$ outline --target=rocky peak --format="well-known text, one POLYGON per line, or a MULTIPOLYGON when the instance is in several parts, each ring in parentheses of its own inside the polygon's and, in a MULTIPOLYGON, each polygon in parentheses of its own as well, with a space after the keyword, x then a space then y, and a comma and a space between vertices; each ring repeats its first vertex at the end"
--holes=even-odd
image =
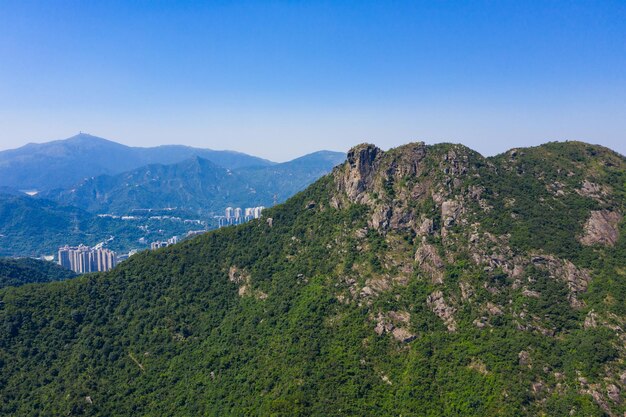
POLYGON ((356 146, 349 151, 347 155, 347 160, 344 167, 340 181, 338 182, 340 190, 346 193, 350 200, 356 202, 362 202, 364 198, 364 193, 371 188, 373 178, 377 170, 378 164, 384 152, 379 148, 374 145, 365 143, 356 146))
POLYGON ((373 209, 369 227, 379 230, 398 229, 413 229, 420 234, 426 223, 432 224, 432 220, 420 218, 417 207, 426 201, 431 199, 446 212, 449 227, 462 211, 462 202, 453 201, 460 194, 464 178, 478 171, 476 160, 484 160, 482 156, 462 145, 446 144, 428 146, 421 142, 414 142, 385 152, 370 144, 362 144, 355 147, 348 152, 346 163, 336 169, 334 174, 338 192, 334 201, 337 206, 347 203, 366 204, 373 209))

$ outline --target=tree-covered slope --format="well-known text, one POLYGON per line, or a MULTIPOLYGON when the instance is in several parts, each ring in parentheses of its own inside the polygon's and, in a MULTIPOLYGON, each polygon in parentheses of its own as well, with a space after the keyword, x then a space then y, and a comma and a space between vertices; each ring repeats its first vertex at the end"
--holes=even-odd
POLYGON ((133 209, 157 209, 171 207, 194 211, 206 212, 219 209, 220 213, 227 206, 231 192, 248 194, 248 190, 238 190, 238 180, 226 169, 218 166, 207 160, 197 157, 170 165, 149 165, 114 176, 101 176, 89 178, 67 190, 56 190, 44 195, 63 204, 75 206, 95 213, 106 213, 127 214, 133 209))
POLYGON ((245 167, 235 171, 245 183, 248 189, 254 193, 260 205, 268 206, 272 205, 275 197, 280 203, 302 190, 322 176, 328 173, 336 166, 345 161, 345 153, 326 151, 318 151, 295 159, 290 161, 266 167, 245 167))
POLYGON ((7 258, 0 258, 0 288, 11 286, 19 286, 31 283, 43 283, 53 281, 59 281, 74 277, 77 275, 71 271, 61 267, 55 263, 28 258, 21 258, 17 259, 7 258))
POLYGON ((68 189, 51 191, 43 196, 67 205, 72 205, 92 212, 126 214, 132 209, 140 209, 174 207, 194 212, 200 215, 222 214, 227 206, 244 207, 269 206, 273 204, 275 194, 282 201, 304 188, 331 170, 345 159, 345 154, 336 152, 322 151, 287 162, 274 165, 233 169, 226 169, 202 158, 196 157, 171 165, 150 165, 114 176, 101 176, 89 178, 68 189))
POLYGON ((411 144, 385 152, 368 144, 351 150, 347 162, 287 202, 265 212, 263 218, 238 227, 225 228, 156 252, 138 254, 109 273, 90 275, 64 282, 0 290, 0 415, 184 415, 519 416, 621 416, 626 410, 625 320, 626 288, 624 221, 626 160, 609 150, 580 143, 566 143, 519 150, 488 159, 462 146, 411 144))

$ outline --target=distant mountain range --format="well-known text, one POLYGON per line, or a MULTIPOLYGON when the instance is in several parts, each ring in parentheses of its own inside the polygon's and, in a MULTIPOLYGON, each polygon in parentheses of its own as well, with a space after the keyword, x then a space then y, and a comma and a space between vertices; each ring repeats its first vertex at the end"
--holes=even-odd
POLYGON ((320 151, 283 163, 276 163, 252 156, 230 151, 216 151, 179 146, 164 146, 153 148, 132 148, 90 135, 82 134, 66 140, 35 145, 31 144, 15 150, 0 152, 0 256, 35 256, 53 253, 59 245, 84 243, 91 245, 115 236, 111 248, 124 251, 134 248, 146 248, 146 242, 138 244, 138 239, 161 239, 203 227, 179 220, 200 219, 209 227, 216 225, 214 214, 222 214, 227 206, 243 207, 270 206, 276 201, 282 202, 307 186, 345 160, 345 153, 320 151), (175 212, 167 211, 168 216, 176 216, 178 220, 153 220, 149 214, 135 221, 96 216, 100 214, 128 215, 139 209, 157 210, 175 207, 175 212), (21 191, 34 189, 41 190, 35 197, 28 197, 21 191))
POLYGON ((125 214, 134 209, 173 207, 204 215, 214 213, 222 213, 226 206, 247 207, 272 205, 275 197, 277 201, 283 201, 331 170, 335 166, 345 160, 345 155, 337 152, 321 151, 285 163, 272 165, 229 169, 221 167, 210 161, 196 156, 172 165, 152 164, 113 176, 105 175, 88 178, 73 187, 66 189, 52 190, 41 195, 64 205, 72 205, 92 212, 105 213, 125 214))
POLYGON ((69 187, 86 178, 105 174, 113 175, 151 164, 173 164, 195 156, 203 158, 225 168, 232 169, 246 167, 257 167, 270 166, 275 163, 264 159, 233 151, 220 151, 177 145, 169 145, 146 148, 127 146, 102 138, 82 133, 67 139, 38 144, 32 143, 19 148, 0 152, 0 185, 20 189, 28 189, 45 190, 69 187))
POLYGON ((192 211, 198 214, 222 213, 225 207, 230 206, 250 207, 255 206, 271 206, 275 200, 282 201, 301 190, 344 160, 346 155, 337 152, 321 151, 285 163, 263 166, 228 169, 197 156, 172 165, 153 164, 113 176, 105 175, 89 178, 69 189, 55 190, 41 195, 65 205, 76 206, 91 212, 124 214, 133 209, 141 209, 171 207, 192 211))

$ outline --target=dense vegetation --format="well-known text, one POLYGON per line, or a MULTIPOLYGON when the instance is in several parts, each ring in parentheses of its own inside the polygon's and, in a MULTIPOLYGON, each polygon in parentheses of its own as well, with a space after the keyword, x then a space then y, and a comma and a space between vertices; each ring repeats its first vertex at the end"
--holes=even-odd
POLYGON ((28 258, 10 259, 12 258, 0 258, 0 288, 11 286, 19 286, 31 283, 41 283, 53 281, 59 281, 74 277, 77 275, 69 270, 65 269, 54 263, 28 258))
MULTIPOLYGON (((530 181, 497 158, 485 159, 447 145, 426 148, 426 158, 417 161, 405 148, 377 154, 371 176, 363 159, 350 162, 257 220, 241 226, 222 229, 156 252, 138 254, 109 273, 88 275, 65 282, 4 289, 0 293, 0 415, 187 415, 516 416, 589 416, 622 415, 625 411, 624 385, 625 257, 624 221, 617 244, 565 247, 584 231, 583 223, 597 203, 592 198, 571 196, 567 187, 562 195, 545 195, 536 185, 546 173, 569 161, 577 143, 526 150, 527 161, 541 173, 530 181), (586 268, 592 278, 587 290, 574 293, 561 271, 569 262, 586 268), (558 210, 535 211, 528 201, 534 197, 515 190, 526 183, 540 197, 564 200, 558 210), (569 227, 562 248, 550 235, 541 240, 520 231, 539 230, 540 223, 556 234, 569 227), (442 215, 440 193, 463 203, 453 221, 442 215), (504 253, 493 266, 474 256, 494 249, 504 253), (427 216, 433 224, 422 237, 420 227, 402 226, 427 216), (485 190, 482 202, 470 199, 472 187, 481 185, 485 190), (389 221, 382 227, 372 226, 381 206, 389 221), (354 196, 344 190, 357 180, 364 184, 354 196), (491 218, 509 222, 504 232, 491 218), (482 239, 495 239, 493 247, 480 243, 482 239), (455 326, 443 319, 443 311, 452 317, 455 326), (446 181, 445 175, 456 176, 461 182, 446 181), (576 214, 573 219, 560 219, 563 213, 576 214), (506 265, 524 265, 513 273, 506 265), (404 175, 418 165, 416 176, 404 175), (418 254, 434 248, 423 260, 418 254), (509 216, 513 206, 518 217, 509 216)), ((601 155, 582 154, 583 161, 597 170, 592 179, 612 189, 604 201, 613 211, 624 209, 624 158, 600 149, 601 155)), ((582 178, 592 178, 585 165, 567 167, 582 178)))

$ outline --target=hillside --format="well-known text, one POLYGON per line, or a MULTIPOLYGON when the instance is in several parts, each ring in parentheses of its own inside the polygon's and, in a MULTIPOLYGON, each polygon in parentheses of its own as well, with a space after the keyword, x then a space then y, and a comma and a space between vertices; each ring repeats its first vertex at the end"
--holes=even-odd
POLYGON ((90 246, 107 240, 112 236, 116 237, 106 246, 117 251, 127 251, 131 249, 146 249, 151 241, 166 239, 174 235, 181 235, 190 230, 195 230, 205 228, 195 223, 185 223, 178 219, 139 217, 131 220, 124 220, 119 218, 101 217, 72 206, 60 205, 52 201, 20 195, 13 195, 0 194, 0 256, 36 256, 56 254, 58 247, 68 244, 75 245, 82 243, 90 246), (145 238, 147 244, 137 241, 141 238, 145 238))
POLYGON ((87 178, 100 175, 113 175, 151 164, 173 164, 194 157, 201 157, 227 169, 255 166, 271 166, 272 162, 245 154, 231 151, 219 151, 175 145, 169 145, 150 148, 131 147, 91 135, 81 133, 70 138, 38 144, 32 143, 16 149, 0 151, 0 186, 7 186, 17 189, 27 189, 46 190, 69 187, 87 178))
POLYGON ((27 258, 14 259, 8 258, 0 258, 0 289, 9 286, 19 286, 32 283, 42 283, 54 281, 59 281, 75 277, 77 275, 69 270, 65 269, 54 263, 50 262, 27 258))
POLYGON ((171 165, 150 165, 114 176, 100 176, 88 179, 67 190, 52 191, 43 195, 66 205, 72 205, 97 213, 106 213, 127 214, 133 209, 175 207, 196 211, 222 210, 227 207, 228 198, 232 189, 237 187, 237 179, 226 169, 218 166, 205 159, 196 157, 171 165))
POLYGON ((235 170, 248 186, 258 197, 262 205, 271 206, 275 195, 278 201, 282 202, 296 193, 302 190, 322 176, 328 173, 336 166, 345 161, 346 157, 345 153, 326 151, 318 151, 295 159, 290 161, 266 167, 246 167, 235 170))
POLYGON ((384 152, 372 145, 360 145, 349 151, 348 161, 285 203, 266 211, 263 218, 241 226, 225 228, 156 252, 139 254, 109 273, 84 276, 71 281, 0 290, 0 415, 192 415, 507 416, 622 416, 626 410, 626 264, 625 214, 626 206, 626 158, 607 149, 575 141, 514 150, 490 159, 460 145, 415 143, 384 152))
POLYGON ((150 165, 114 176, 100 176, 88 179, 66 190, 55 190, 42 195, 65 205, 76 206, 92 212, 126 214, 133 209, 175 207, 193 212, 200 215, 223 214, 224 209, 229 206, 242 207, 271 206, 275 195, 282 201, 304 188, 345 160, 345 154, 336 152, 323 151, 301 157, 291 161, 266 167, 255 167, 232 169, 223 168, 205 159, 196 157, 171 165, 150 165))

